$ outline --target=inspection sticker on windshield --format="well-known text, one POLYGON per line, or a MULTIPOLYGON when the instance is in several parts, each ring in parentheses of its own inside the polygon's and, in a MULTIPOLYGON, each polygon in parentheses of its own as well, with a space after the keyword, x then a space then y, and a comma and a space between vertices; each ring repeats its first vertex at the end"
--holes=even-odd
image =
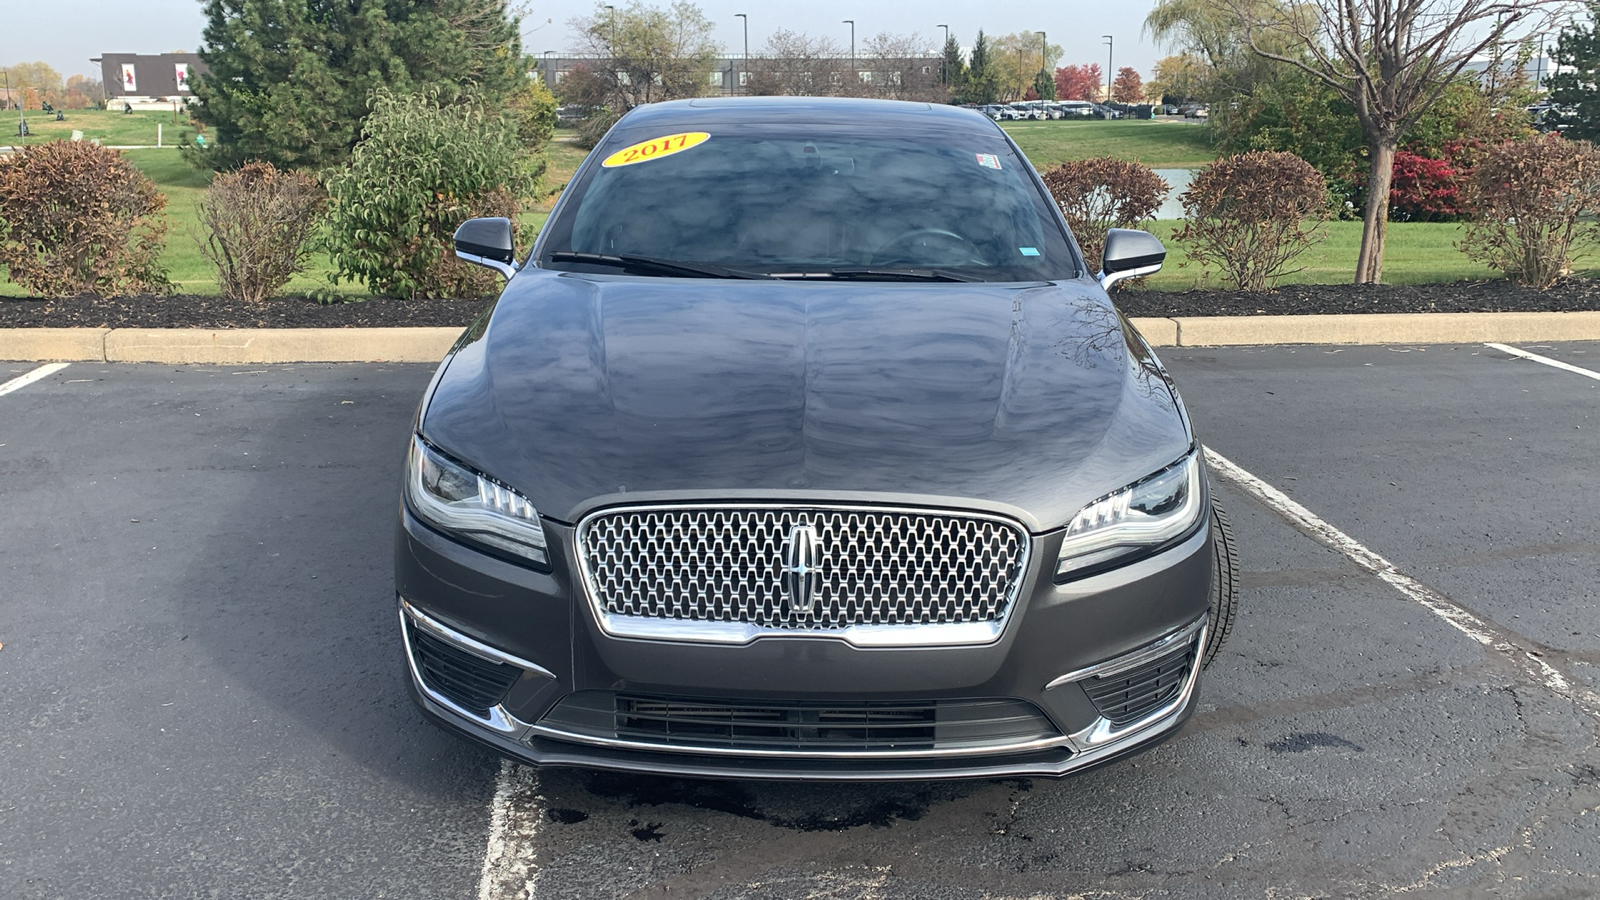
POLYGON ((978 153, 976 156, 979 165, 997 170, 1001 168, 1001 164, 997 156, 993 154, 988 154, 978 153))
POLYGON ((617 151, 609 156, 603 161, 602 166, 607 168, 625 166, 660 159, 695 147, 709 139, 710 134, 703 132, 689 132, 669 135, 638 143, 617 151))

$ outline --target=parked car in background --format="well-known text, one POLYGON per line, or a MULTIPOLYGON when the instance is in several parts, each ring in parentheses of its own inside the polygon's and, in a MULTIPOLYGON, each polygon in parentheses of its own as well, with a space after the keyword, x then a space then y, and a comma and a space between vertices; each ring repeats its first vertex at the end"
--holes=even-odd
POLYGON ((426 391, 411 429, 394 563, 400 630, 415 700, 432 719, 520 761, 682 776, 859 780, 1064 775, 1138 751, 1175 732, 1197 704, 1199 678, 1235 620, 1236 563, 1230 531, 1211 490, 1202 449, 1166 370, 1106 292, 1117 280, 1157 272, 1166 252, 1150 233, 1112 229, 1100 274, 1091 273, 1041 179, 1006 133, 978 113, 948 106, 834 98, 749 97, 651 103, 628 112, 577 170, 529 254, 518 261, 509 219, 471 219, 456 231, 456 255, 509 277, 505 291, 458 340, 426 391))

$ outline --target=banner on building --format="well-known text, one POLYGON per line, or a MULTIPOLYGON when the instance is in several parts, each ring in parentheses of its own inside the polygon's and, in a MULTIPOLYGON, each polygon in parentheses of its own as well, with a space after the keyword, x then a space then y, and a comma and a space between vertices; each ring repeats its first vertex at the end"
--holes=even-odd
POLYGON ((130 93, 135 92, 137 88, 136 84, 135 65, 126 63, 121 65, 122 73, 122 82, 124 93, 130 93))
POLYGON ((189 69, 189 64, 185 63, 175 63, 175 78, 177 90, 182 91, 189 91, 188 81, 189 69))

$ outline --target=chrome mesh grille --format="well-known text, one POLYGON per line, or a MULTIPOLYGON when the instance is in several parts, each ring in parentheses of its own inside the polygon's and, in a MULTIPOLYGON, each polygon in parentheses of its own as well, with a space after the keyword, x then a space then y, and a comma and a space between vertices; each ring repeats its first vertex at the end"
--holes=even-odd
POLYGON ((579 539, 589 591, 605 615, 691 622, 736 623, 771 629, 825 630, 861 626, 991 623, 1003 619, 1021 583, 1027 543, 1021 527, 999 519, 928 511, 852 508, 734 507, 640 508, 599 513, 584 522, 579 539), (801 579, 784 576, 793 533, 803 524, 815 535, 817 571, 802 590, 801 579))

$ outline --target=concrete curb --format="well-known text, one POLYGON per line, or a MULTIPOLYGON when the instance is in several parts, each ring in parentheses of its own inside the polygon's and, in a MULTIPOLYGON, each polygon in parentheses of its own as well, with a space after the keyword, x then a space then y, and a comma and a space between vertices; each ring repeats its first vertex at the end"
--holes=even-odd
POLYGON ((174 364, 213 364, 230 365, 305 362, 439 362, 463 330, 459 327, 433 328, 218 329, 0 329, 0 359, 19 361, 155 362, 174 364))
MULTIPOLYGON (((0 329, 0 360, 24 362, 73 361, 238 365, 301 362, 438 362, 463 330, 453 328, 175 329, 39 328, 0 329)), ((1560 313, 1449 313, 1289 316, 1135 318, 1130 321, 1156 347, 1208 347, 1288 344, 1430 344, 1545 341, 1600 341, 1600 311, 1560 313)))

